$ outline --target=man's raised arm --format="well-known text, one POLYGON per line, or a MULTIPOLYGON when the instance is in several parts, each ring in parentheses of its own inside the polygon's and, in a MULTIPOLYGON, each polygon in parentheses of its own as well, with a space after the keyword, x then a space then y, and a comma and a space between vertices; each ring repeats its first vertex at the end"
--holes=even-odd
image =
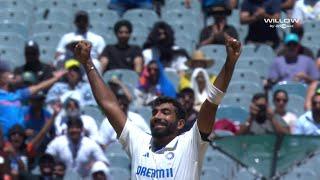
POLYGON ((117 134, 119 137, 124 127, 126 122, 126 116, 120 108, 117 100, 115 96, 111 90, 107 87, 99 74, 95 68, 90 57, 91 45, 88 41, 80 41, 75 48, 75 56, 78 61, 83 65, 87 74, 91 87, 94 96, 96 100, 99 105, 103 110, 117 134))
POLYGON ((226 91, 230 81, 237 61, 241 53, 241 43, 226 34, 225 35, 225 42, 227 54, 226 62, 222 68, 215 81, 212 85, 208 87, 208 97, 202 105, 199 113, 199 117, 197 123, 200 132, 204 134, 211 134, 212 130, 215 119, 216 112, 219 104, 223 96, 226 91))

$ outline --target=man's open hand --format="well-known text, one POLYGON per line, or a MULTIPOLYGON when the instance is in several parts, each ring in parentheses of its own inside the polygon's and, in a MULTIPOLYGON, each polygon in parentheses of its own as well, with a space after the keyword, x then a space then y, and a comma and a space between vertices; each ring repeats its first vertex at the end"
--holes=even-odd
POLYGON ((225 33, 224 33, 226 49, 227 53, 227 55, 229 58, 228 60, 232 61, 233 63, 237 63, 236 62, 238 59, 241 53, 241 43, 235 39, 225 33))
POLYGON ((89 61, 90 61, 91 44, 90 42, 86 41, 80 41, 75 47, 74 51, 75 57, 81 64, 85 64, 89 61))

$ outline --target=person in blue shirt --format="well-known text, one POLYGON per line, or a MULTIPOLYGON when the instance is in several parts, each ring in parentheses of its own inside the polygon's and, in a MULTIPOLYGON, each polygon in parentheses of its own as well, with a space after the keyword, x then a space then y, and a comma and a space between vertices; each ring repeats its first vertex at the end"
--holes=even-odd
POLYGON ((111 0, 108 7, 111 9, 116 10, 121 17, 127 10, 132 9, 138 8, 143 9, 152 9, 153 7, 152 0, 111 0))
POLYGON ((0 126, 6 136, 9 128, 15 124, 23 124, 24 118, 23 110, 22 101, 26 100, 32 95, 40 91, 48 88, 60 79, 67 72, 63 70, 54 72, 53 77, 47 80, 31 86, 21 89, 14 90, 12 87, 17 82, 16 78, 10 69, 7 63, 1 60, 0 65, 0 126))

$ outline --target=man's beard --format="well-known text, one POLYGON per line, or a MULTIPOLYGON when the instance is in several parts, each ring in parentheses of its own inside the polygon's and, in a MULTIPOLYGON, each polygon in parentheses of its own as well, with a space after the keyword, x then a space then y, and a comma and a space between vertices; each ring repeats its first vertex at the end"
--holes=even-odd
POLYGON ((171 123, 171 124, 164 120, 160 120, 160 119, 158 120, 154 120, 156 121, 155 123, 150 125, 150 126, 152 137, 159 138, 165 137, 170 135, 176 132, 177 126, 177 122, 171 123), (166 127, 164 128, 166 129, 161 129, 160 131, 155 129, 155 124, 160 124, 166 127))

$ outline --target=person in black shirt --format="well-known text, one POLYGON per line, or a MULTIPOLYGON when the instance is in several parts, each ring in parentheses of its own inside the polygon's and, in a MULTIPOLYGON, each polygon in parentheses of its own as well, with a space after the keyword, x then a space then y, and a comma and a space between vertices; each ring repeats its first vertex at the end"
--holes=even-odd
POLYGON ((281 0, 244 0, 241 7, 240 20, 241 24, 248 24, 249 26, 248 33, 246 39, 245 38, 246 43, 265 43, 270 45, 274 48, 277 48, 279 44, 279 37, 274 23, 268 23, 264 21, 267 19, 273 20, 275 19, 279 20, 280 16, 281 4, 281 0))
POLYGON ((118 40, 117 44, 111 45, 107 45, 100 56, 100 60, 102 67, 103 72, 113 69, 128 69, 133 70, 139 73, 142 71, 143 63, 142 53, 141 48, 135 45, 129 45, 128 42, 129 41, 132 30, 132 25, 129 21, 125 20, 121 20, 116 23, 114 27, 114 32, 116 35, 118 40))
POLYGON ((52 73, 54 70, 53 66, 43 63, 40 60, 40 53, 38 44, 34 41, 28 41, 25 46, 25 48, 24 50, 26 63, 22 66, 15 69, 14 73, 18 75, 22 75, 25 72, 29 72, 34 74, 37 78, 37 82, 40 82, 48 79, 52 77, 52 73))

